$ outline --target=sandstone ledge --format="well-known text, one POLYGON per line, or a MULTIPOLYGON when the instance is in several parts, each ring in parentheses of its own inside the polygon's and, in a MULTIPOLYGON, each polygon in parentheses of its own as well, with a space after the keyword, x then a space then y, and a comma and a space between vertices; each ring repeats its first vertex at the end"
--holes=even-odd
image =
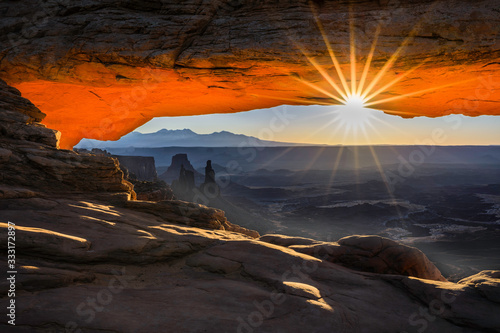
MULTIPOLYGON (((160 216, 93 200, 75 200, 47 196, 43 201, 33 198, 18 199, 18 206, 2 209, 2 221, 16 222, 17 276, 16 302, 18 314, 16 332, 50 332, 63 330, 69 326, 81 328, 83 332, 112 331, 121 332, 152 331, 187 332, 243 332, 249 327, 256 332, 302 332, 306 329, 316 332, 410 332, 415 331, 414 320, 422 318, 422 310, 431 312, 434 319, 426 323, 431 332, 469 332, 498 331, 500 319, 492 314, 500 311, 498 292, 500 288, 499 272, 486 271, 457 283, 424 279, 408 276, 360 271, 359 264, 352 270, 330 261, 302 253, 292 246, 275 245, 234 232, 196 228, 167 222, 160 216), (95 300, 99 312, 86 302, 95 300)), ((346 250, 359 251, 344 243, 354 241, 368 252, 357 256, 362 259, 375 248, 383 249, 385 240, 371 236, 364 241, 364 237, 352 237, 336 243, 326 244, 310 240, 299 242, 304 246, 315 244, 346 246, 346 250)), ((3 222, 0 226, 0 248, 6 248, 6 226, 3 222)), ((7 281, 2 280, 2 298, 6 299, 7 281)), ((0 323, 1 331, 10 332, 10 327, 0 323)), ((285 236, 273 235, 274 239, 285 240, 285 236)))
POLYGON ((359 78, 375 37, 377 26, 381 28, 368 79, 368 83, 402 45, 407 45, 378 86, 383 86, 413 68, 413 72, 382 93, 379 99, 434 89, 375 106, 383 110, 406 117, 421 116, 435 117, 455 113, 471 116, 499 114, 500 75, 498 59, 500 55, 500 23, 497 0, 477 0, 472 7, 468 0, 448 1, 371 1, 341 2, 332 0, 316 1, 249 1, 221 0, 208 2, 167 0, 160 2, 90 0, 75 2, 59 0, 49 4, 25 1, 1 1, 0 10, 4 18, 0 23, 0 76, 19 90, 47 114, 44 124, 63 133, 61 146, 69 149, 83 137, 113 141, 155 117, 244 111, 286 104, 337 104, 337 101, 297 80, 303 79, 329 91, 333 89, 301 52, 301 48, 336 79, 335 70, 314 15, 320 19, 343 71, 349 81, 350 65, 349 13, 352 8, 356 36, 357 74, 359 78), (87 119, 83 124, 77 121, 82 115, 87 119))
POLYGON ((407 246, 386 238, 378 236, 359 236, 355 235, 342 238, 336 242, 321 242, 304 238, 291 237, 280 235, 265 235, 260 238, 260 240, 274 244, 285 246, 298 252, 310 255, 331 262, 339 264, 343 266, 362 271, 384 274, 394 274, 410 276, 439 281, 446 281, 437 268, 421 251, 413 247, 407 246))

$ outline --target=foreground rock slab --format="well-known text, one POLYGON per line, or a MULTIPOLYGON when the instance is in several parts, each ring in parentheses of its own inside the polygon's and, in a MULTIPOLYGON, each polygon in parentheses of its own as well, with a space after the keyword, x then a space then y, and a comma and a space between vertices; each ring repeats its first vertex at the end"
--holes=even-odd
POLYGON ((280 235, 267 235, 260 238, 260 240, 274 244, 285 246, 298 252, 307 254, 316 257, 354 269, 362 271, 386 274, 394 274, 410 276, 439 281, 446 281, 438 269, 421 251, 416 248, 404 245, 392 240, 378 236, 353 236, 345 237, 335 242, 321 242, 310 239, 295 237, 291 237, 280 235))
MULTIPOLYGON (((401 275, 372 273, 353 270, 290 248, 258 240, 242 234, 225 231, 203 229, 166 222, 164 218, 152 214, 89 200, 70 200, 66 198, 48 197, 42 201, 31 199, 19 200, 19 206, 2 209, 2 222, 12 221, 16 224, 16 242, 18 271, 16 283, 16 332, 93 332, 104 331, 127 332, 305 332, 415 332, 424 326, 428 332, 469 332, 498 331, 500 320, 494 314, 500 312, 500 272, 486 271, 457 283, 430 280, 401 275)), ((0 248, 6 249, 6 222, 0 225, 0 248)), ((7 280, 1 281, 2 299, 7 300, 7 280)), ((11 327, 2 323, 1 332, 11 332, 11 327)), ((262 238, 285 238, 285 236, 271 235, 262 238)))

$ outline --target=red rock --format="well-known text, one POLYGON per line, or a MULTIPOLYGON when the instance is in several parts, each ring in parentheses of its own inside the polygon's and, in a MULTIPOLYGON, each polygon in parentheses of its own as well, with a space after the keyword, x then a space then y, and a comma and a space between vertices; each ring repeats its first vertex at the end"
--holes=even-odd
POLYGON ((330 92, 335 91, 300 51, 299 45, 341 85, 313 14, 317 12, 347 80, 350 76, 349 31, 349 9, 352 8, 356 38, 357 78, 360 78, 379 24, 381 29, 367 83, 371 80, 403 43, 407 45, 376 87, 380 88, 426 60, 424 64, 380 95, 378 99, 424 91, 404 98, 373 106, 404 117, 425 116, 433 117, 456 113, 470 116, 499 115, 499 32, 497 0, 479 0, 472 9, 469 1, 411 1, 359 1, 352 3, 333 1, 316 2, 312 11, 308 2, 278 1, 258 3, 221 1, 200 4, 194 0, 180 2, 172 1, 137 3, 132 0, 102 3, 97 1, 66 2, 58 9, 39 8, 29 0, 2 3, 0 9, 5 18, 2 22, 0 71, 2 78, 17 88, 47 115, 43 123, 64 133, 60 147, 71 148, 83 137, 104 140, 115 140, 155 117, 237 112, 288 104, 338 104, 335 100, 301 82, 297 78, 311 82, 330 92), (30 18, 37 11, 52 24, 38 24, 30 18), (413 32, 413 38, 405 40, 413 32))

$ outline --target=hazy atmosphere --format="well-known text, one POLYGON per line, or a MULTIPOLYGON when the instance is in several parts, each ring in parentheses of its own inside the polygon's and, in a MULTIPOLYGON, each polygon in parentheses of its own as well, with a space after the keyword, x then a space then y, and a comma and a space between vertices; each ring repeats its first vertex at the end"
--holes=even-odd
POLYGON ((173 0, 151 1, 123 0, 13 0, 0 2, 0 260, 3 272, 0 284, 0 332, 12 333, 500 333, 500 0, 354 0, 173 0))
POLYGON ((452 115, 435 118, 422 117, 410 118, 403 118, 386 114, 372 109, 365 109, 370 118, 366 120, 365 132, 361 131, 347 130, 336 115, 347 107, 337 106, 282 106, 270 109, 264 109, 232 114, 215 114, 199 116, 169 117, 156 118, 134 130, 143 133, 149 133, 164 129, 190 129, 199 134, 209 134, 214 132, 225 131, 252 136, 265 140, 299 143, 321 144, 335 145, 339 144, 350 145, 368 144, 375 145, 381 144, 400 145, 425 144, 452 145, 500 145, 500 117, 490 116, 469 117, 461 115, 452 115), (433 131, 437 129, 442 129, 443 133, 437 143, 432 139, 433 131))

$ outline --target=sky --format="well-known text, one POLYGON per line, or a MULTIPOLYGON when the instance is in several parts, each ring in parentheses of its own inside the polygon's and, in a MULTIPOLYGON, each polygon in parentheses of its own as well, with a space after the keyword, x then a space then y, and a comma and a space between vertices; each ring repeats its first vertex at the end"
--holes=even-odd
POLYGON ((500 116, 490 116, 468 117, 460 115, 453 115, 436 118, 418 117, 410 119, 404 119, 398 116, 389 115, 377 110, 356 108, 350 110, 348 106, 285 106, 228 114, 214 114, 197 116, 167 117, 156 118, 135 130, 145 134, 164 129, 190 129, 197 133, 202 134, 225 131, 257 137, 263 140, 303 143, 338 145, 379 145, 383 144, 400 145, 426 144, 447 145, 500 145, 500 116))

